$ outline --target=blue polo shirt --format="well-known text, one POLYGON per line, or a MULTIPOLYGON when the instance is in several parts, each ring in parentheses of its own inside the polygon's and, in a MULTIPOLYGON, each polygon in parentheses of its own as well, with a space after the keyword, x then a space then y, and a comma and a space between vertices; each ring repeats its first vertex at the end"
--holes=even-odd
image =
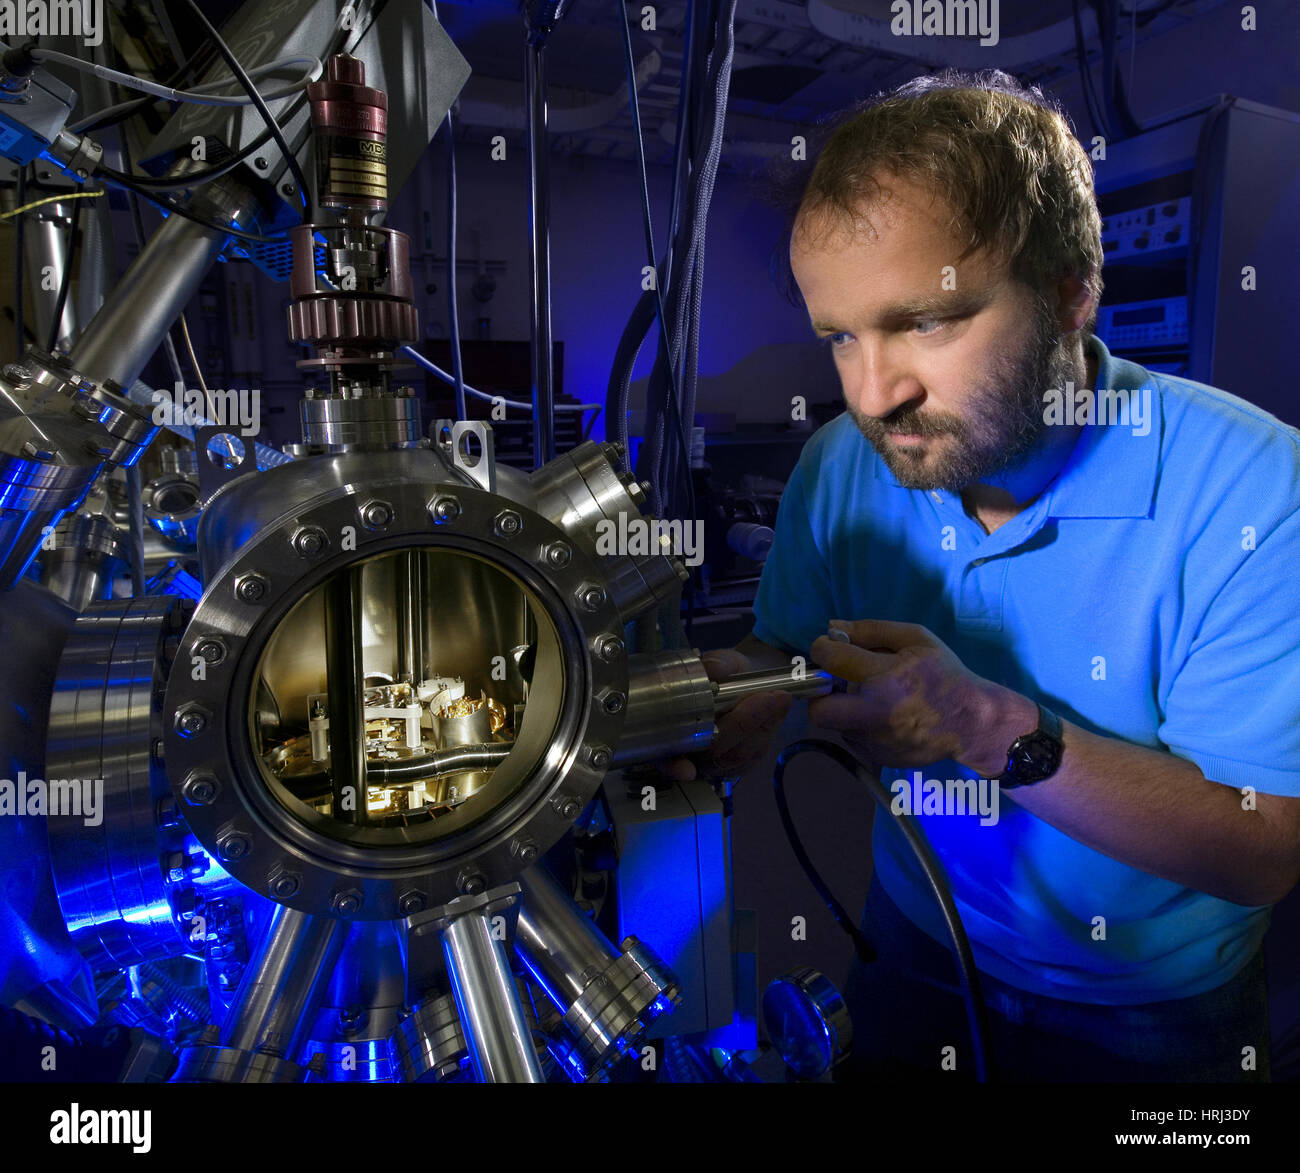
MULTIPOLYGON (((989 536, 955 494, 902 488, 846 414, 820 429, 809 441, 783 495, 776 532, 755 603, 756 635, 769 644, 803 655, 832 619, 874 618, 922 624, 950 647, 973 672, 1028 695, 1088 731, 1177 755, 1225 786, 1300 797, 1300 432, 1228 393, 1114 358, 1094 336, 1099 388, 1149 393, 1146 431, 1111 405, 1104 423, 1086 423, 1063 466, 1036 501, 989 536)), ((918 815, 946 869, 980 969, 1018 988, 1071 1001, 1111 1004, 1142 1003, 1196 995, 1228 981, 1255 953, 1268 926, 1269 908, 1240 906, 1138 870, 1078 842, 1002 794, 998 822, 982 826, 977 815, 918 815), (1096 917, 1105 917, 1105 939, 1097 939, 1096 917)), ((949 941, 939 911, 892 817, 876 818, 873 849, 877 879, 902 911, 937 941, 949 941)), ((950 760, 924 768, 923 779, 975 778, 975 772, 950 760)), ((884 784, 913 771, 886 769, 884 784)))

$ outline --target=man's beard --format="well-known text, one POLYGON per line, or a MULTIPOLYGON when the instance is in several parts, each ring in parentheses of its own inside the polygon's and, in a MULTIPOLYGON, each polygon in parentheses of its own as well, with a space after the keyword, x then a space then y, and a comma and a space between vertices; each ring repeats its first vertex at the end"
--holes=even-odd
POLYGON ((1043 298, 1036 301, 1034 332, 1021 355, 998 354, 986 382, 966 397, 966 416, 911 406, 902 407, 884 419, 869 417, 850 404, 847 409, 866 439, 870 442, 902 486, 913 489, 958 491, 998 474, 1035 448, 1046 427, 1043 395, 1051 388, 1061 388, 1078 373, 1058 330, 1054 314, 1043 298), (886 438, 890 435, 950 436, 941 459, 932 455, 933 445, 902 447, 886 438))

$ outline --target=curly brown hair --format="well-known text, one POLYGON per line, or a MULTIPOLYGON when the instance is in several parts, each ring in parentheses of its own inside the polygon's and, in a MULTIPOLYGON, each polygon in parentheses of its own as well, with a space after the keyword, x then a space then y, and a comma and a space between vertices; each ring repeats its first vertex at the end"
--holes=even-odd
POLYGON ((1091 163, 1062 111, 1036 88, 1025 88, 1003 71, 972 73, 950 70, 916 79, 857 106, 824 128, 812 171, 793 189, 789 166, 783 183, 787 216, 785 248, 796 231, 801 237, 817 228, 866 224, 866 210, 879 198, 890 173, 910 179, 931 189, 951 209, 953 234, 965 244, 960 260, 983 248, 1009 261, 1012 274, 1041 295, 1063 276, 1076 276, 1098 300, 1102 290, 1101 223, 1096 201, 1091 163))

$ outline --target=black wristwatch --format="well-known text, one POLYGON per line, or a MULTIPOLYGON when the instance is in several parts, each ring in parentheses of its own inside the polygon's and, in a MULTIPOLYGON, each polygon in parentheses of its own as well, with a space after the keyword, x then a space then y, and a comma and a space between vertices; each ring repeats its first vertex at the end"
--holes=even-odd
POLYGON ((1017 738, 1008 751, 1007 767, 997 780, 1002 788, 1013 788, 1034 783, 1050 777, 1058 769, 1063 752, 1062 721, 1056 714, 1038 704, 1038 723, 1035 730, 1017 738))

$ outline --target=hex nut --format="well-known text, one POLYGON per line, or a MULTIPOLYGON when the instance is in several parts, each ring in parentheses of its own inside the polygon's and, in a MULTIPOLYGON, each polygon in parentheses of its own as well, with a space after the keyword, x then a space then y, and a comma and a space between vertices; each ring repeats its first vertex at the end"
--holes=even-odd
POLYGON ((436 525, 453 522, 461 515, 461 507, 458 500, 453 497, 445 496, 437 499, 431 504, 429 511, 436 525))
POLYGON ((194 655, 213 665, 220 663, 225 658, 226 648, 224 643, 221 639, 214 637, 205 637, 194 646, 194 655))
POLYGON ((577 597, 580 604, 587 611, 594 612, 602 606, 605 600, 605 591, 600 585, 593 583, 584 583, 577 592, 577 597))
POLYGON ((385 528, 394 520, 394 510, 389 503, 382 501, 372 501, 365 505, 361 514, 364 525, 370 530, 379 530, 385 528))
POLYGON ((347 889, 335 892, 331 901, 331 908, 338 916, 351 916, 360 910, 362 903, 362 893, 355 889, 347 889))
POLYGON ((295 550, 301 557, 316 557, 324 551, 328 544, 328 538, 324 530, 316 526, 306 526, 298 529, 293 536, 292 543, 295 550))
POLYGON ((617 636, 607 635, 599 638, 597 642, 597 653, 602 660, 607 663, 615 661, 623 655, 625 648, 623 640, 617 636))
POLYGON ((252 842, 248 835, 241 832, 232 832, 219 839, 217 844, 219 856, 228 861, 237 861, 248 855, 252 848, 252 842))
POLYGON ((517 536, 523 529, 522 519, 518 513, 511 510, 504 510, 498 514, 494 520, 494 531, 498 537, 511 538, 517 536))
POLYGON ((546 559, 549 565, 556 568, 563 568, 570 563, 572 556, 572 548, 566 543, 558 541, 550 544, 546 551, 546 559))
POLYGON ((207 774, 194 774, 187 779, 181 788, 183 797, 189 805, 203 806, 211 804, 215 799, 220 788, 220 783, 214 776, 207 774))
POLYGON ((235 583, 235 595, 242 601, 248 603, 256 603, 265 598, 268 590, 267 582, 261 575, 253 573, 239 576, 235 583))
POLYGON ((207 729, 211 714, 201 705, 191 702, 181 707, 174 716, 174 727, 177 733, 184 737, 189 738, 197 736, 207 729))

